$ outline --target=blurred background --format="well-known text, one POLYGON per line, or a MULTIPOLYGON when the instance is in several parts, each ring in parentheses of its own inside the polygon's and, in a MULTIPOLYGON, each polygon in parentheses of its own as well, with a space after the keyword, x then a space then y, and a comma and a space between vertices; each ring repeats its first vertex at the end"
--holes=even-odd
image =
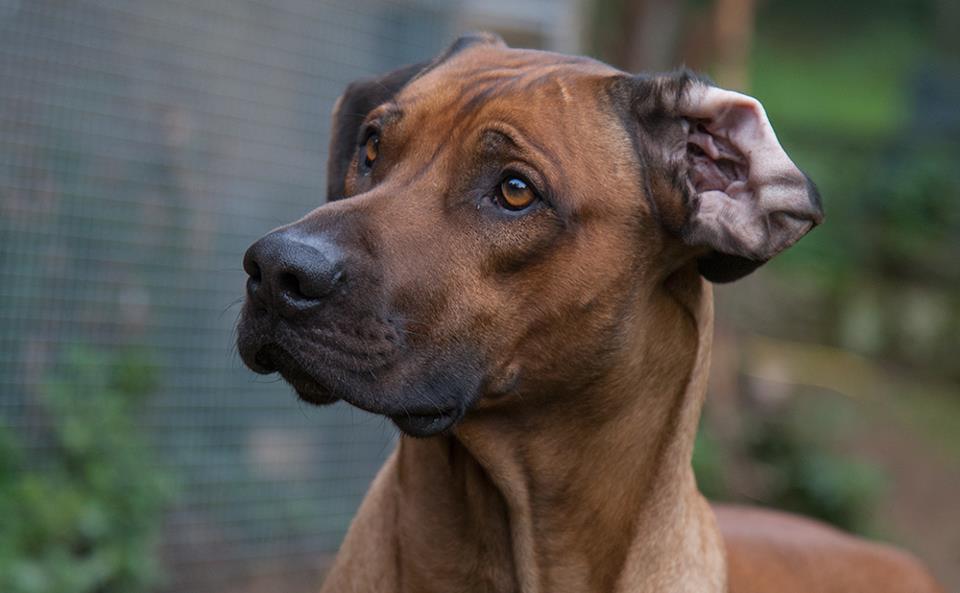
POLYGON ((960 591, 960 112, 960 4, 954 0, 592 0, 0 0, 0 590, 8 593, 313 592, 374 473, 398 438, 390 424, 340 405, 319 410, 299 403, 286 386, 242 369, 231 342, 243 281, 239 259, 252 240, 322 203, 330 108, 348 81, 432 56, 465 29, 496 30, 513 45, 593 55, 630 71, 668 69, 684 63, 762 99, 787 151, 821 186, 828 222, 787 253, 739 284, 717 287, 718 317, 712 387, 694 461, 701 485, 713 498, 760 503, 802 512, 910 549, 926 560, 951 591, 960 591))

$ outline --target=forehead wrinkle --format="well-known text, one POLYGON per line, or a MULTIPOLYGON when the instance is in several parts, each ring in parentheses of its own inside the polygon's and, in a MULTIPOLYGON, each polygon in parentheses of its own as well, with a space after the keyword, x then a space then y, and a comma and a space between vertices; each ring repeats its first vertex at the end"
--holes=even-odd
POLYGON ((596 66, 581 59, 568 59, 543 53, 513 50, 496 56, 496 61, 478 60, 480 55, 471 56, 469 51, 445 64, 439 65, 414 80, 402 96, 407 99, 428 100, 435 114, 448 113, 458 124, 490 102, 515 92, 541 94, 544 86, 551 86, 548 94, 557 97, 561 106, 571 100, 571 89, 559 79, 580 74, 592 73, 596 66), (552 59, 548 62, 543 59, 548 55, 552 59), (436 89, 445 89, 437 94, 436 89))
MULTIPOLYGON (((550 147, 524 130, 525 115, 532 109, 550 109, 565 113, 579 89, 578 78, 593 79, 598 76, 597 72, 576 60, 571 63, 559 62, 546 64, 536 61, 512 60, 493 64, 464 63, 443 65, 419 78, 398 97, 399 103, 412 119, 404 125, 412 131, 429 128, 437 131, 430 146, 421 146, 431 160, 437 160, 451 146, 464 144, 456 138, 466 139, 490 128, 508 130, 502 137, 522 153, 539 157, 557 171, 561 171, 559 153, 564 152, 568 131, 552 127, 554 139, 560 141, 560 146, 550 147)), ((479 147, 484 148, 482 136, 479 147)))
POLYGON ((574 101, 574 88, 567 79, 568 69, 560 65, 546 68, 533 69, 505 77, 482 77, 480 82, 473 80, 467 80, 462 83, 463 91, 459 100, 460 105, 455 116, 457 121, 463 121, 493 105, 504 106, 503 101, 513 98, 519 99, 513 102, 512 112, 528 109, 535 104, 538 110, 545 107, 565 112, 567 107, 574 101))
POLYGON ((519 75, 504 77, 490 77, 484 78, 479 81, 471 80, 464 84, 469 87, 461 96, 460 103, 455 117, 458 121, 466 118, 478 112, 493 100, 507 95, 510 91, 514 90, 521 79, 519 75))

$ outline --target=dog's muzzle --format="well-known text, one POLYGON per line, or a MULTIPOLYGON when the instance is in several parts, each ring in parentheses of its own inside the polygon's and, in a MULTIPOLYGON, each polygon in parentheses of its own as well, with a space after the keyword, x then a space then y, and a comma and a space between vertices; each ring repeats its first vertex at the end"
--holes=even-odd
POLYGON ((261 375, 279 372, 303 400, 316 404, 329 404, 341 399, 364 410, 389 417, 404 433, 424 437, 449 429, 460 420, 478 396, 484 379, 477 356, 455 342, 441 342, 438 347, 425 332, 409 333, 402 314, 389 306, 375 261, 359 248, 347 249, 322 229, 309 232, 296 224, 267 234, 246 251, 242 266, 248 275, 246 287, 247 298, 238 325, 237 345, 241 358, 248 367, 261 375))
POLYGON ((248 248, 243 259, 243 267, 247 274, 246 291, 247 299, 238 329, 238 347, 241 357, 249 368, 261 374, 279 372, 305 400, 319 404, 330 403, 338 398, 332 394, 336 387, 319 377, 316 359, 323 358, 329 366, 358 367, 358 360, 364 360, 364 348, 355 346, 352 352, 341 347, 344 340, 338 335, 342 326, 333 322, 329 309, 346 282, 346 265, 341 249, 322 235, 306 235, 293 227, 275 231, 261 238, 248 248))

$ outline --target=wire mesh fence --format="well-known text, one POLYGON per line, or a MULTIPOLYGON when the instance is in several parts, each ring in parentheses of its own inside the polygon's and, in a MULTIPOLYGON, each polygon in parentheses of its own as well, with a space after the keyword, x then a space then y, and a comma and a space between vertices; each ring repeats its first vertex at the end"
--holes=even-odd
MULTIPOLYGON (((5 440, 15 442, 23 460, 20 476, 53 463, 74 444, 70 425, 60 432, 48 398, 55 382, 71 401, 69 414, 99 405, 97 381, 74 380, 92 360, 134 354, 155 376, 132 424, 149 446, 126 476, 164 474, 172 486, 159 531, 163 589, 172 591, 312 590, 327 553, 334 551, 370 479, 393 446, 394 433, 382 421, 342 407, 319 409, 296 403, 287 386, 257 378, 242 368, 233 348, 233 327, 243 280, 239 262, 246 245, 271 228, 294 219, 321 203, 331 104, 350 80, 433 55, 450 38, 454 3, 362 0, 0 0, 0 429, 5 440)), ((98 409, 93 409, 94 432, 112 430, 98 409)))

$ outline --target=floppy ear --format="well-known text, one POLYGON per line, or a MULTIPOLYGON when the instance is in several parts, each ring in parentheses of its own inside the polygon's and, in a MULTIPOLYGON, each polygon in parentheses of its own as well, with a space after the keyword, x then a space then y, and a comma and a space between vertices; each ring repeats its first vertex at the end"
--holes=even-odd
POLYGON ((334 106, 331 138, 328 152, 327 177, 327 201, 343 197, 346 174, 356 151, 360 128, 368 114, 378 106, 392 99, 404 86, 419 75, 469 47, 479 44, 504 44, 498 35, 487 33, 473 33, 461 37, 434 59, 403 67, 376 78, 355 81, 349 85, 334 106))
POLYGON ((646 137, 640 144, 652 147, 652 157, 663 165, 662 171, 670 177, 666 186, 680 190, 680 196, 654 195, 659 211, 667 213, 668 226, 689 246, 707 250, 698 260, 698 267, 704 277, 714 282, 728 282, 746 275, 797 241, 824 219, 818 191, 810 180, 789 158, 780 144, 760 102, 749 96, 718 88, 683 71, 679 74, 636 80, 640 87, 633 105, 646 137))
POLYGON ((378 78, 356 81, 350 84, 334 106, 327 167, 327 200, 332 201, 343 197, 346 174, 356 151, 360 128, 368 114, 378 106, 388 101, 406 85, 411 79, 428 66, 429 62, 421 62, 392 71, 378 78))

